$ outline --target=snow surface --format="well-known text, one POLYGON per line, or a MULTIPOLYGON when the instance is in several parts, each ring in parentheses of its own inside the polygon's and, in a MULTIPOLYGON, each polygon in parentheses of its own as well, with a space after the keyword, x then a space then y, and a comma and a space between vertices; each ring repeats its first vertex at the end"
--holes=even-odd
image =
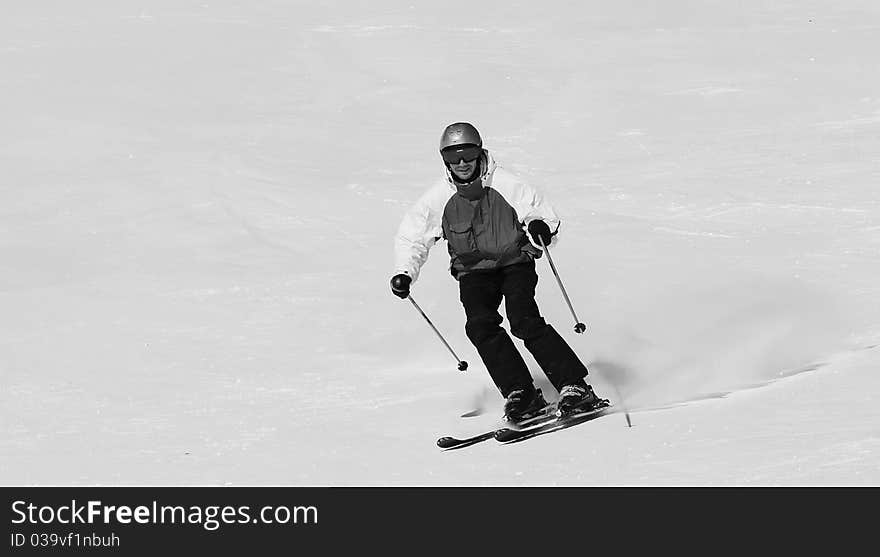
MULTIPOLYGON (((875 0, 488 2, 262 2, 168 1, 20 2, 4 6, 0 33, 0 484, 26 485, 880 485, 880 195, 880 7, 875 0), (554 259, 587 333, 579 336, 546 260, 539 261, 541 310, 587 362, 597 391, 631 409, 632 429, 620 414, 516 445, 485 444, 444 453, 434 445, 438 436, 474 434, 496 423, 502 402, 463 331, 463 315, 443 244, 436 246, 412 294, 471 369, 464 374, 413 307, 388 293, 394 231, 405 210, 443 170, 435 145, 445 124, 462 120, 475 122, 499 162, 544 189, 564 219, 554 259)), ((556 395, 527 356, 548 396, 556 395)))

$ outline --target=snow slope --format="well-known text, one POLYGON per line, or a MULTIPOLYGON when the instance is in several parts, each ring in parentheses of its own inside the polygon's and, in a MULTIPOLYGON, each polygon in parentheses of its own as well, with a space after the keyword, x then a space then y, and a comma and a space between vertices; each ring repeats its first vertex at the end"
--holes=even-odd
POLYGON ((260 2, 19 2, 0 17, 0 334, 0 484, 21 485, 876 485, 880 480, 880 282, 880 62, 880 6, 867 0, 602 2, 260 2), (445 124, 461 120, 475 122, 498 161, 544 189, 564 219, 554 260, 588 333, 578 336, 546 261, 539 261, 541 310, 587 362, 597 391, 631 408, 633 428, 619 415, 512 446, 488 443, 444 454, 433 443, 439 435, 476 433, 495 423, 502 403, 463 332, 463 316, 443 245, 437 245, 412 294, 471 369, 463 375, 415 309, 387 293, 393 263, 391 238, 404 211, 442 170, 435 145, 445 124), (477 407, 483 416, 459 418, 477 407))

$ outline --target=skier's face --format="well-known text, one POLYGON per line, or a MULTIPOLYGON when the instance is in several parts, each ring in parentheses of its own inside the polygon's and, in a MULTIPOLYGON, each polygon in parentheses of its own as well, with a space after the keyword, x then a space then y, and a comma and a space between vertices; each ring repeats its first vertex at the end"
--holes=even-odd
POLYGON ((441 157, 456 177, 460 180, 467 180, 475 173, 482 151, 480 145, 464 144, 463 145, 451 146, 441 151, 441 157))
POLYGON ((472 176, 476 168, 478 159, 474 159, 470 161, 466 161, 461 159, 456 163, 451 163, 449 166, 452 172, 461 180, 465 180, 472 176))

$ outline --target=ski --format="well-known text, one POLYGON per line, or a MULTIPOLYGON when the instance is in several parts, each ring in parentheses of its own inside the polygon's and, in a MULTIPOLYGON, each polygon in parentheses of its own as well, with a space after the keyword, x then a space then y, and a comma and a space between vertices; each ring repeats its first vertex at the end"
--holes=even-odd
POLYGON ((506 430, 517 431, 529 427, 534 427, 549 422, 553 422, 557 420, 555 413, 555 404, 548 404, 535 415, 519 422, 514 426, 506 426, 465 438, 458 438, 450 436, 445 436, 438 439, 436 444, 442 449, 449 450, 462 448, 495 438, 498 431, 506 430))
POLYGON ((584 423, 614 412, 614 409, 610 404, 602 407, 585 412, 577 412, 565 416, 559 417, 554 416, 550 419, 523 429, 503 428, 496 431, 494 437, 497 441, 505 444, 521 441, 584 423))
POLYGON ((462 439, 457 438, 450 436, 444 436, 437 440, 437 444, 441 449, 448 450, 462 448, 494 438, 496 430, 492 430, 478 435, 462 439))

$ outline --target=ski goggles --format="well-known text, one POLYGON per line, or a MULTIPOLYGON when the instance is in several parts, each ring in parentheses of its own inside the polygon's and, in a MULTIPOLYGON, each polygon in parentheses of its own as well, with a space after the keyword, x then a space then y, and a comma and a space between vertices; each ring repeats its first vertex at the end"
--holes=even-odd
POLYGON ((465 145, 449 147, 441 151, 441 156, 446 164, 457 164, 460 160, 464 160, 468 164, 482 155, 482 149, 480 146, 468 144, 470 145, 465 145))

